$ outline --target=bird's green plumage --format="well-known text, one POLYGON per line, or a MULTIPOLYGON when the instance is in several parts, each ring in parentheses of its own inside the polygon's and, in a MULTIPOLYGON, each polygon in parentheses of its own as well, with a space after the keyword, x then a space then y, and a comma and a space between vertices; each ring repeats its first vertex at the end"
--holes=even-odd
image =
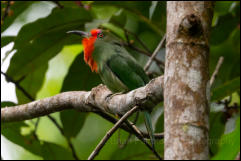
POLYGON ((94 60, 97 62, 98 68, 98 73, 100 74, 102 81, 106 84, 108 88, 114 92, 123 92, 135 89, 144 85, 149 82, 149 78, 147 76, 140 65, 138 65, 134 58, 130 56, 128 52, 123 48, 115 43, 111 42, 108 42, 100 40, 96 40, 93 55, 94 60))
MULTIPOLYGON (((98 72, 103 82, 111 91, 116 92, 124 92, 132 90, 143 86, 149 82, 149 78, 145 73, 143 69, 136 61, 126 50, 126 49, 121 46, 116 38, 110 35, 104 33, 106 37, 102 38, 97 38, 94 45, 94 50, 92 54, 93 58, 97 63, 98 68, 98 72)), ((144 114, 146 126, 151 139, 152 146, 154 147, 154 137, 153 132, 150 115, 146 110, 144 114)))

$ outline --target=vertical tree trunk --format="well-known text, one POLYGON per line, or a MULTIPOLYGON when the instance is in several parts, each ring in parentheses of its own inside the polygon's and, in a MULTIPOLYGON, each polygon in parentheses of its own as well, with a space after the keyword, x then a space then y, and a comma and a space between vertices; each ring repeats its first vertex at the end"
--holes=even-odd
POLYGON ((164 81, 164 105, 165 109, 164 113, 165 119, 165 148, 164 159, 208 159, 209 154, 208 145, 208 137, 209 121, 208 117, 209 109, 208 104, 210 88, 209 81, 208 59, 209 55, 209 39, 213 10, 213 2, 204 2, 198 1, 192 2, 172 1, 167 3, 167 34, 166 55, 166 59, 164 81))

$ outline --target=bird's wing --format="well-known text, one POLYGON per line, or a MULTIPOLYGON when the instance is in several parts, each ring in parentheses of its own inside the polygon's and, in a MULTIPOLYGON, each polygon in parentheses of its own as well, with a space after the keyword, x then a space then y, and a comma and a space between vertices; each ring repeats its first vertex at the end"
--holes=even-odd
POLYGON ((110 59, 107 61, 107 65, 114 74, 115 76, 119 78, 120 81, 127 86, 129 90, 132 90, 140 87, 145 85, 148 78, 145 74, 143 70, 140 66, 133 61, 120 54, 114 54, 116 55, 112 55, 110 59), (143 73, 141 72, 143 71, 143 73))

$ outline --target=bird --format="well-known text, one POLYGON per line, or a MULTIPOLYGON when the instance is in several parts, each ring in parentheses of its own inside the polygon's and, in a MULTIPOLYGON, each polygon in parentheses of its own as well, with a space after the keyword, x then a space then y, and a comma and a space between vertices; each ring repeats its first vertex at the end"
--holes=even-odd
MULTIPOLYGON (((82 42, 84 53, 84 60, 89 66, 92 72, 95 72, 99 74, 102 81, 113 93, 124 93, 146 85, 149 81, 149 77, 146 74, 143 69, 121 44, 119 40, 116 36, 105 30, 99 29, 93 29, 89 32, 86 32, 78 30, 67 31, 68 34, 74 34, 78 35, 82 37, 82 42)), ((147 131, 150 137, 151 144, 154 149, 155 142, 154 135, 150 113, 148 110, 144 110, 144 119, 147 131)))

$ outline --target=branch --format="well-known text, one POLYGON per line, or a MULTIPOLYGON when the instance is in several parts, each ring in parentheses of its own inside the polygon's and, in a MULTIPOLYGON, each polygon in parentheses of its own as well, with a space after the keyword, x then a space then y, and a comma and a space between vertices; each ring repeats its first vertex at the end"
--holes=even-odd
MULTIPOLYGON (((7 0, 7 5, 5 9, 4 13, 1 19, 1 25, 2 25, 6 17, 8 16, 10 8, 10 3, 12 2, 8 1, 7 0)), ((2 5, 2 4, 1 3, 1 5, 2 5)))
MULTIPOLYGON (((118 121, 117 119, 106 113, 101 111, 95 111, 97 112, 93 112, 97 114, 108 121, 112 122, 114 124, 118 121)), ((121 128, 127 132, 132 133, 136 134, 135 133, 132 129, 137 127, 132 126, 135 124, 129 121, 127 122, 130 124, 123 124, 119 127, 121 128)), ((163 133, 155 133, 154 135, 155 139, 162 139, 164 135, 163 133)), ((144 138, 148 138, 148 139, 150 138, 149 134, 145 132, 141 132, 141 133, 144 138)))
POLYGON ((216 78, 220 68, 224 60, 224 58, 222 55, 219 59, 215 69, 211 77, 210 82, 210 86, 212 86, 214 82, 215 78, 216 78))
POLYGON ((9 76, 5 73, 1 71, 1 74, 5 76, 7 81, 14 83, 17 88, 30 100, 32 101, 35 99, 22 87, 19 83, 19 82, 14 80, 9 76))
POLYGON ((124 114, 134 106, 138 105, 142 106, 140 107, 153 108, 146 105, 151 103, 156 104, 163 100, 162 94, 163 92, 163 75, 152 80, 145 86, 131 91, 125 94, 115 95, 112 97, 109 96, 113 93, 104 85, 100 85, 94 88, 90 92, 80 91, 65 92, 51 97, 21 105, 1 109, 1 122, 7 122, 18 121, 30 119, 50 114, 51 113, 60 111, 68 109, 75 109, 84 112, 93 112, 97 111, 96 107, 103 111, 109 112, 115 114, 124 114))
MULTIPOLYGON (((137 138, 143 142, 153 153, 159 160, 163 160, 162 159, 153 147, 148 144, 144 138, 145 137, 141 131, 131 122, 127 120, 125 120, 126 125, 131 128, 133 133, 137 136, 137 138)), ((163 134, 161 134, 161 135, 163 139, 163 134)), ((150 137, 148 134, 147 135, 150 137)))
POLYGON ((143 42, 138 36, 137 34, 136 36, 136 34, 132 32, 127 30, 128 29, 123 28, 125 29, 123 29, 126 35, 127 41, 129 44, 129 40, 127 39, 129 39, 127 33, 132 34, 135 38, 140 44, 141 46, 142 44, 142 46, 147 52, 151 53, 151 52, 147 46, 146 46, 144 42, 143 44, 143 42))
POLYGON ((164 43, 166 39, 166 35, 164 35, 162 39, 153 53, 146 64, 144 68, 144 69, 146 72, 149 68, 152 62, 155 58, 159 50, 163 47, 164 47, 164 43))
POLYGON ((59 1, 50 1, 56 4, 58 8, 59 7, 61 9, 65 8, 64 7, 62 4, 61 5, 59 1))
POLYGON ((121 118, 106 134, 103 138, 99 143, 97 146, 88 158, 88 160, 92 160, 96 157, 94 156, 97 156, 99 152, 103 147, 108 140, 118 128, 131 114, 138 110, 138 106, 136 106, 134 107, 124 115, 121 118))
MULTIPOLYGON (((147 56, 151 56, 151 53, 148 52, 139 48, 124 42, 122 42, 122 45, 128 47, 133 50, 137 51, 139 53, 143 54, 147 56)), ((156 58, 154 58, 154 59, 158 65, 161 65, 159 66, 164 67, 164 63, 160 60, 156 58)))
MULTIPOLYGON (((129 134, 125 142, 124 143, 123 145, 120 141, 120 131, 119 129, 118 137, 119 141, 118 139, 119 148, 123 148, 127 145, 131 138, 132 134, 133 133, 129 133, 129 134)), ((132 124, 135 125, 139 117, 139 112, 137 112, 135 116, 134 120, 132 124)))

